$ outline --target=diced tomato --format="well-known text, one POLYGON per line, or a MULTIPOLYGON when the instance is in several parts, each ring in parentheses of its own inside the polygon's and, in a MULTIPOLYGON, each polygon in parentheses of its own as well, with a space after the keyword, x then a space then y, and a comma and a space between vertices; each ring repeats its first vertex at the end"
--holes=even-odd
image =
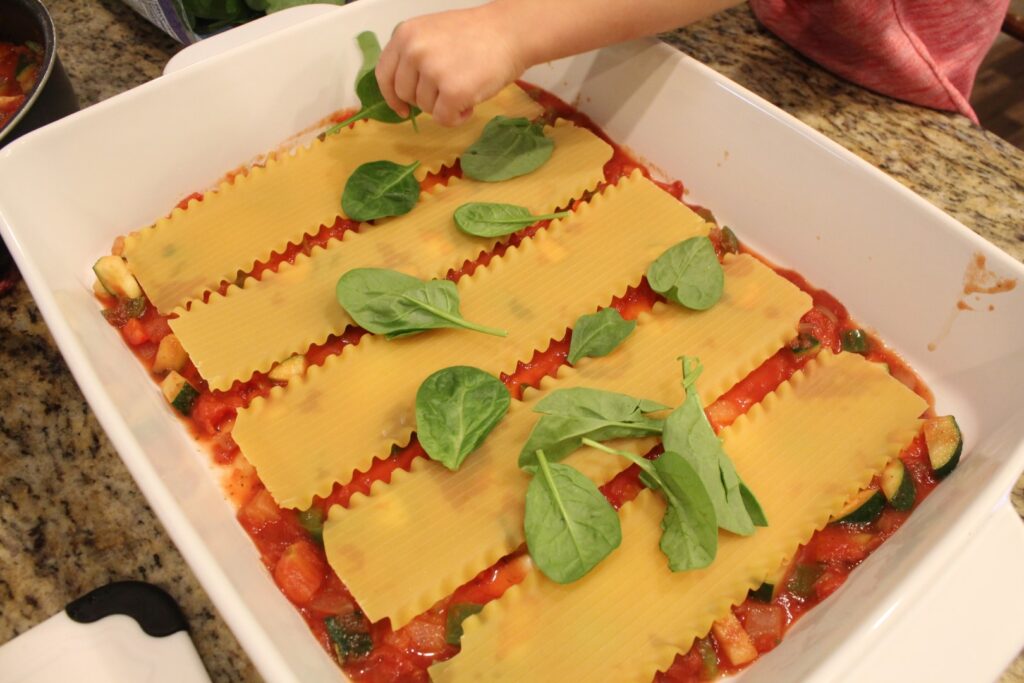
POLYGON ((349 613, 356 609, 356 605, 350 593, 333 572, 329 572, 325 582, 318 594, 306 605, 306 609, 318 616, 328 616, 349 613))
POLYGON ((770 651, 780 643, 783 636, 786 624, 786 616, 785 611, 780 605, 760 603, 752 600, 748 600, 736 609, 737 617, 750 637, 759 653, 770 651))
POLYGON ((238 517, 243 526, 252 531, 257 531, 270 524, 280 521, 282 512, 269 492, 264 487, 251 498, 247 504, 239 511, 238 517))
POLYGON ((172 332, 167 321, 167 317, 160 315, 152 305, 147 304, 147 309, 140 321, 149 339, 154 342, 158 342, 172 332))
POLYGON ((807 546, 807 557, 809 561, 830 564, 854 564, 860 562, 867 556, 868 552, 858 532, 852 531, 841 525, 829 525, 815 534, 807 546))
POLYGON ((279 587, 288 599, 299 605, 304 605, 312 600, 323 582, 325 565, 318 552, 309 541, 299 540, 288 547, 276 564, 274 571, 274 578, 279 587))
POLYGON ((696 642, 686 654, 677 654, 671 666, 664 672, 655 673, 654 683, 690 683, 694 681, 699 681, 703 668, 703 662, 696 642))
POLYGON ((446 634, 446 624, 437 613, 427 613, 414 619, 402 629, 409 640, 409 644, 417 653, 427 656, 435 656, 447 649, 446 634))
POLYGON ((121 328, 122 334, 127 342, 132 346, 136 346, 148 341, 149 339, 145 329, 138 319, 131 318, 127 320, 121 328))
POLYGON ((218 432, 218 427, 227 420, 235 417, 236 408, 230 399, 216 393, 202 393, 195 402, 192 409, 191 417, 203 435, 212 436, 218 432))
POLYGON ((845 581, 848 574, 844 572, 828 569, 822 575, 815 583, 813 588, 816 596, 819 601, 825 599, 839 588, 845 581))

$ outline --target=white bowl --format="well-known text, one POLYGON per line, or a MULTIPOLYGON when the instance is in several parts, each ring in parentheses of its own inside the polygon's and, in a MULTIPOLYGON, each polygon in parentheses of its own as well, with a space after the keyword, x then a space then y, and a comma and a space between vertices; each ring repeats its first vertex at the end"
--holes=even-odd
MULTIPOLYGON (((965 270, 975 254, 984 254, 989 268, 1003 277, 1024 278, 1022 265, 869 165, 763 100, 665 45, 645 40, 531 69, 525 77, 576 104, 618 141, 689 187, 689 199, 710 207, 754 249, 838 296, 858 320, 876 330, 917 369, 934 391, 939 413, 955 413, 966 437, 964 462, 896 535, 864 563, 838 593, 801 620, 781 645, 742 675, 747 680, 862 680, 866 661, 876 680, 935 680, 985 680, 995 676, 1024 641, 1024 589, 1016 579, 1024 565, 1024 534, 1006 496, 1024 465, 1024 292, 981 297, 978 311, 955 314, 965 270)), ((208 457, 169 413, 161 395, 99 311, 91 292, 93 260, 107 252, 114 237, 150 223, 192 190, 207 188, 221 176, 355 100, 351 84, 360 59, 353 36, 367 28, 387 37, 399 19, 427 11, 474 3, 437 0, 362 0, 350 6, 278 14, 186 52, 169 74, 26 136, 0 151, 0 228, 75 378, 149 502, 263 676, 272 681, 342 680, 342 675, 274 584, 224 498, 208 457)))

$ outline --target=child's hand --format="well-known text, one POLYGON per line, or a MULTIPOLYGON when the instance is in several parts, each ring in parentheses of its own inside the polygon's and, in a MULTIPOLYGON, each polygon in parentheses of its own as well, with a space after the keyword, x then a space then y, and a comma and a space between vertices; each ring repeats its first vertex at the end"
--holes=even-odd
POLYGON ((410 103, 431 114, 442 125, 453 126, 461 123, 472 114, 473 107, 491 97, 521 74, 526 66, 516 47, 514 35, 508 26, 501 26, 500 13, 492 6, 486 5, 478 8, 443 12, 414 18, 400 24, 381 54, 376 70, 377 79, 386 102, 398 115, 408 115, 410 103))

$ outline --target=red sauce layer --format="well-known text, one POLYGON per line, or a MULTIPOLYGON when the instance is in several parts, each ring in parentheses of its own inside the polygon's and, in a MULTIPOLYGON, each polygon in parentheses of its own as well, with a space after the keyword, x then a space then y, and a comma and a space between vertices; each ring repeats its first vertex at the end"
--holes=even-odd
MULTIPOLYGON (((351 654, 341 662, 347 674, 358 681, 429 681, 425 668, 435 661, 453 656, 459 648, 446 642, 447 619, 452 606, 483 605, 525 577, 524 547, 488 568, 404 628, 394 631, 387 620, 371 624, 362 615, 353 597, 328 566, 318 533, 327 509, 336 504, 347 506, 354 493, 368 493, 373 481, 389 481, 395 468, 408 470, 413 459, 426 456, 415 440, 384 458, 379 458, 301 513, 279 508, 240 454, 230 434, 237 410, 275 385, 263 372, 224 391, 212 391, 190 361, 180 373, 200 392, 187 423, 198 441, 208 444, 215 462, 233 468, 226 492, 238 506, 238 520, 250 536, 282 592, 294 603, 326 651, 336 653, 324 619, 340 616, 372 646, 368 653, 351 654)), ((794 621, 838 589, 856 566, 904 523, 910 513, 886 509, 876 521, 860 525, 831 525, 817 532, 798 552, 772 597, 750 597, 732 610, 760 654, 775 648, 794 621)), ((802 367, 813 354, 801 354, 784 347, 705 409, 716 431, 726 427, 802 367)), ((101 296, 105 315, 147 368, 151 369, 158 344, 170 331, 167 321, 148 302, 140 318, 126 304, 101 296)), ((813 297, 815 307, 800 320, 801 336, 813 336, 823 347, 839 353, 843 331, 858 328, 842 304, 826 292, 814 288, 795 272, 774 269, 813 297)), ((676 657, 669 669, 656 675, 656 681, 686 682, 708 680, 737 669, 713 632, 676 657)), ((523 84, 546 109, 546 119, 566 118, 597 133, 614 147, 614 155, 604 168, 606 185, 638 169, 650 177, 647 169, 607 137, 590 119, 550 94, 523 84)), ((565 363, 571 337, 569 329, 565 335, 500 377, 515 398, 565 363)), ((245 277, 260 278, 264 272, 358 228, 356 224, 341 219, 255 266, 245 277)), ((917 487, 916 507, 936 486, 920 435, 900 454, 917 487)), ((871 337, 868 359, 889 364, 891 373, 931 402, 927 389, 905 363, 878 340, 871 337)), ((608 303, 629 320, 650 309, 659 298, 644 282, 608 303)), ((635 497, 642 488, 634 465, 601 487, 604 494, 617 508, 635 497)), ((307 361, 316 365, 359 341, 364 331, 352 328, 307 351, 307 361)), ((547 226, 545 222, 525 229, 490 252, 447 273, 453 281, 547 226)), ((457 164, 423 180, 424 189, 462 174, 457 164)), ((684 186, 677 181, 657 184, 683 202, 684 186)), ((710 236, 720 256, 724 249, 721 230, 715 229, 710 236)), ((195 193, 181 201, 183 208, 203 195, 195 193)), ((694 206, 705 218, 711 213, 694 206)))
POLYGON ((4 127, 13 117, 33 88, 39 76, 43 55, 41 47, 33 43, 27 43, 22 45, 0 42, 0 130, 4 127))

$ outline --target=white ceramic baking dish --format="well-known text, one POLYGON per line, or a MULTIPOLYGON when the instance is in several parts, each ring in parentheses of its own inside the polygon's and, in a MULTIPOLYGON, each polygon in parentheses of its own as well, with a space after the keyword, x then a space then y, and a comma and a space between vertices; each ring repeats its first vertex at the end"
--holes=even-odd
MULTIPOLYGON (((1024 563, 1024 534, 1006 495, 1024 465, 1024 293, 979 296, 975 312, 954 313, 968 264, 978 252, 999 276, 1024 279, 1024 267, 883 174, 768 103, 665 45, 648 41, 629 44, 532 69, 525 77, 581 107, 614 138, 688 186, 690 199, 710 207, 753 248, 837 295, 860 321, 875 329, 916 368, 933 388, 940 413, 956 413, 966 436, 965 461, 899 532, 864 564, 838 593, 800 622, 781 645, 742 675, 748 681, 915 680, 984 680, 994 678, 1024 641, 1024 590, 1019 581, 1024 563)), ((355 104, 351 84, 360 60, 353 36, 366 28, 385 36, 405 16, 470 3, 439 0, 363 0, 351 6, 278 15, 184 54, 169 74, 29 135, 0 151, 0 227, 79 385, 148 500, 261 673, 270 681, 329 681, 343 678, 270 579, 221 492, 206 457, 170 413, 155 386, 100 315, 91 293, 93 260, 107 252, 114 237, 152 222, 188 192, 210 186, 227 171, 274 147, 334 110, 355 104)))

